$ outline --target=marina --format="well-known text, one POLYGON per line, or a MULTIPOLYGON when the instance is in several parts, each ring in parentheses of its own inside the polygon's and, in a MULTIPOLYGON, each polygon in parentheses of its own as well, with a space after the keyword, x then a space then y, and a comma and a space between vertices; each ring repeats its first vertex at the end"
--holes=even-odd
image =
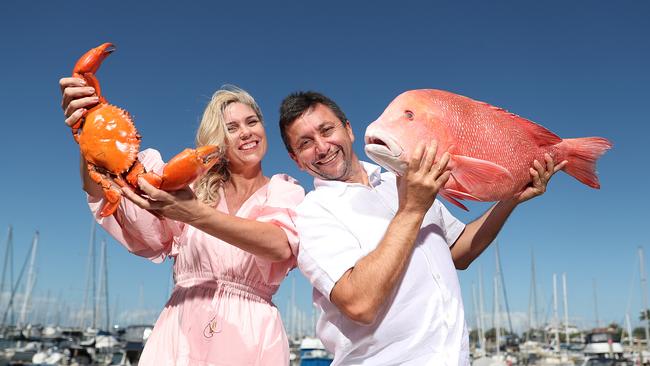
MULTIPOLYGON (((67 317, 67 323, 72 319, 78 324, 66 324, 60 310, 40 314, 29 311, 37 278, 35 264, 38 253, 40 235, 36 231, 17 277, 13 273, 13 255, 13 229, 9 226, 5 243, 2 288, 12 296, 1 303, 2 322, 0 329, 0 366, 9 365, 136 365, 153 325, 143 324, 116 325, 111 319, 108 279, 109 268, 106 258, 106 240, 102 241, 98 252, 96 226, 92 223, 87 251, 85 293, 77 317, 67 317), (96 260, 97 251, 100 258, 96 260)), ((535 256, 531 253, 530 271, 531 287, 527 329, 520 333, 513 331, 503 266, 498 243, 493 243, 495 269, 492 281, 492 304, 485 301, 486 286, 479 270, 478 286, 472 285, 471 299, 465 299, 465 310, 470 332, 471 363, 476 366, 503 365, 572 365, 599 366, 650 365, 650 350, 646 341, 650 329, 647 319, 642 319, 642 327, 633 328, 628 313, 624 327, 613 323, 606 327, 584 328, 570 323, 567 281, 566 274, 552 276, 551 316, 544 319, 538 317, 537 285, 535 256)), ((305 314, 297 305, 295 275, 290 282, 291 287, 284 315, 284 324, 289 338, 290 366, 326 366, 332 363, 333 354, 327 351, 315 334, 318 311, 313 307, 311 315, 305 314)), ((643 306, 647 306, 647 284, 644 252, 640 247, 637 251, 643 306)), ((594 303, 597 313, 597 291, 594 283, 594 303)))
MULTIPOLYGON (((85 294, 76 319, 77 325, 65 324, 60 313, 38 314, 28 311, 37 278, 34 266, 38 253, 40 235, 36 232, 19 272, 13 283, 6 280, 13 277, 13 263, 6 258, 13 258, 13 229, 9 227, 5 244, 2 288, 9 288, 11 296, 1 304, 2 320, 0 331, 0 366, 9 365, 136 365, 153 325, 143 324, 116 325, 111 319, 109 308, 108 277, 109 268, 106 258, 106 241, 102 239, 97 262, 96 228, 93 223, 90 232, 86 269, 85 294)), ((650 365, 650 350, 646 341, 649 329, 647 318, 642 326, 632 329, 629 313, 624 327, 613 324, 607 327, 582 328, 570 323, 566 273, 559 276, 553 273, 552 315, 544 320, 538 319, 537 286, 535 256, 531 253, 530 271, 531 287, 528 328, 519 334, 513 331, 505 277, 498 243, 494 243, 495 269, 492 281, 492 301, 489 305, 485 300, 486 285, 479 270, 478 286, 472 285, 472 299, 465 299, 466 318, 470 327, 470 348, 472 364, 477 366, 504 365, 572 365, 599 366, 650 365), (492 315, 487 314, 487 308, 492 308, 492 315)), ((318 311, 314 308, 310 317, 296 306, 297 298, 294 276, 285 313, 285 327, 289 336, 290 366, 328 366, 334 357, 314 334, 318 311)), ((639 277, 645 306, 647 305, 647 286, 644 251, 638 248, 639 277)), ((594 284, 594 304, 597 305, 597 292, 594 284)))

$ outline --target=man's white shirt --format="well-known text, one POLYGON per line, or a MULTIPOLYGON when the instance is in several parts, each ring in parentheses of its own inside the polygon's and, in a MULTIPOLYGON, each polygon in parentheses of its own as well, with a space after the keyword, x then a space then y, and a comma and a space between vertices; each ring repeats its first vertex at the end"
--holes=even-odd
POLYGON ((313 301, 322 311, 317 326, 317 334, 327 349, 335 354, 333 365, 468 365, 468 338, 459 282, 449 249, 466 226, 450 214, 437 199, 425 216, 414 250, 398 288, 386 301, 386 305, 373 325, 362 325, 349 319, 329 300, 332 289, 341 276, 359 260, 377 247, 397 210, 398 200, 395 177, 392 173, 381 173, 379 166, 362 162, 369 178, 370 186, 314 179, 315 190, 309 193, 297 209, 297 227, 300 234, 299 267, 314 287, 313 301))

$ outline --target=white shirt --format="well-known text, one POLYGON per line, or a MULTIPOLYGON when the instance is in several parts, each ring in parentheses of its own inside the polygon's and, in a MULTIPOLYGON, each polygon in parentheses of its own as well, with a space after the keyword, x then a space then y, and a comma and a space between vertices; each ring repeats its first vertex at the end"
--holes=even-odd
POLYGON ((334 365, 469 365, 468 338, 459 282, 449 249, 464 229, 464 224, 451 215, 437 199, 425 217, 413 253, 401 281, 374 324, 365 326, 350 320, 330 301, 330 293, 335 284, 347 270, 355 266, 356 262, 376 248, 397 211, 398 201, 395 177, 392 173, 381 173, 378 166, 363 162, 371 186, 315 179, 315 190, 309 193, 298 207, 296 224, 300 235, 298 263, 301 270, 314 286, 313 301, 322 311, 317 326, 317 334, 327 349, 334 353, 334 365))

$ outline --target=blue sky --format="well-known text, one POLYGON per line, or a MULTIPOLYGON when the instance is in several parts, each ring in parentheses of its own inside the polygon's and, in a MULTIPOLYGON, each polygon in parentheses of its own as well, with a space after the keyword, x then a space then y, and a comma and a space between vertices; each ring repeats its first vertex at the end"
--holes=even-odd
MULTIPOLYGON (((245 88, 258 100, 266 119, 270 148, 263 167, 267 175, 285 171, 311 190, 311 178, 296 169, 283 148, 276 125, 280 100, 293 90, 310 89, 321 91, 335 99, 347 113, 358 139, 354 149, 363 157, 362 137, 365 129, 401 91, 419 88, 445 89, 499 106, 539 123, 563 137, 604 136, 614 142, 614 148, 601 159, 598 168, 603 189, 594 191, 562 173, 555 177, 545 195, 518 208, 498 238, 511 311, 524 314, 529 308, 531 249, 535 252, 540 303, 550 315, 552 273, 567 273, 570 318, 586 328, 595 324, 594 279, 597 285, 599 321, 621 323, 628 309, 634 322, 641 308, 637 247, 650 248, 645 230, 649 217, 647 154, 650 47, 650 5, 646 2, 549 1, 443 2, 300 2, 150 2, 66 3, 5 1, 0 6, 0 103, 4 128, 0 136, 1 170, 0 230, 3 256, 6 227, 14 227, 15 274, 20 269, 35 229, 41 232, 35 298, 52 296, 72 309, 83 301, 90 218, 78 179, 78 149, 63 121, 57 79, 69 75, 76 59, 86 50, 108 40, 118 47, 97 74, 107 100, 132 112, 146 147, 158 148, 167 160, 192 142, 199 118, 212 92, 228 82, 245 88)), ((170 264, 155 265, 128 253, 100 230, 97 239, 108 238, 110 305, 117 303, 121 312, 148 309, 156 315, 167 298, 170 264)), ((491 281, 494 271, 494 252, 491 247, 467 270, 459 273, 470 324, 474 324, 471 285, 477 282, 479 269, 484 273, 486 310, 492 311, 491 281)), ((298 307, 310 314, 311 289, 297 271, 293 271, 274 299, 284 313, 294 277, 298 307)), ((470 204, 469 214, 448 206, 465 223, 478 216, 489 204, 470 204)))

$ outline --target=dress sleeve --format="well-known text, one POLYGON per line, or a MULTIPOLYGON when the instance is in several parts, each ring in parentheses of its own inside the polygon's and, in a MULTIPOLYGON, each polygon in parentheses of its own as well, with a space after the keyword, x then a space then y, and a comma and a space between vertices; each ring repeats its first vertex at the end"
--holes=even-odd
MULTIPOLYGON (((99 224, 112 236, 132 253, 158 263, 162 262, 170 252, 175 238, 179 236, 183 228, 183 224, 167 219, 160 219, 145 210, 140 208, 127 199, 122 199, 115 214, 104 218, 99 215, 106 199, 88 196, 88 204, 93 215, 99 224)), ((160 174, 164 165, 159 152, 151 148, 138 153, 138 158, 148 171, 153 171, 160 174)))
POLYGON ((296 180, 285 174, 280 174, 272 176, 268 186, 266 199, 263 205, 260 205, 254 212, 254 216, 249 218, 262 222, 269 222, 279 227, 286 233, 292 253, 290 258, 281 262, 273 262, 267 259, 255 256, 255 261, 266 283, 275 285, 279 285, 290 270, 296 266, 296 259, 298 251, 299 238, 295 223, 296 213, 296 206, 301 203, 304 197, 304 189, 300 186, 296 180))
POLYGON ((331 292, 334 286, 340 279, 346 271, 355 266, 358 261, 366 255, 357 239, 335 215, 320 204, 308 196, 298 208, 297 227, 300 234, 300 249, 298 257, 298 265, 301 271, 310 282, 314 288, 322 294, 329 301, 331 292))

